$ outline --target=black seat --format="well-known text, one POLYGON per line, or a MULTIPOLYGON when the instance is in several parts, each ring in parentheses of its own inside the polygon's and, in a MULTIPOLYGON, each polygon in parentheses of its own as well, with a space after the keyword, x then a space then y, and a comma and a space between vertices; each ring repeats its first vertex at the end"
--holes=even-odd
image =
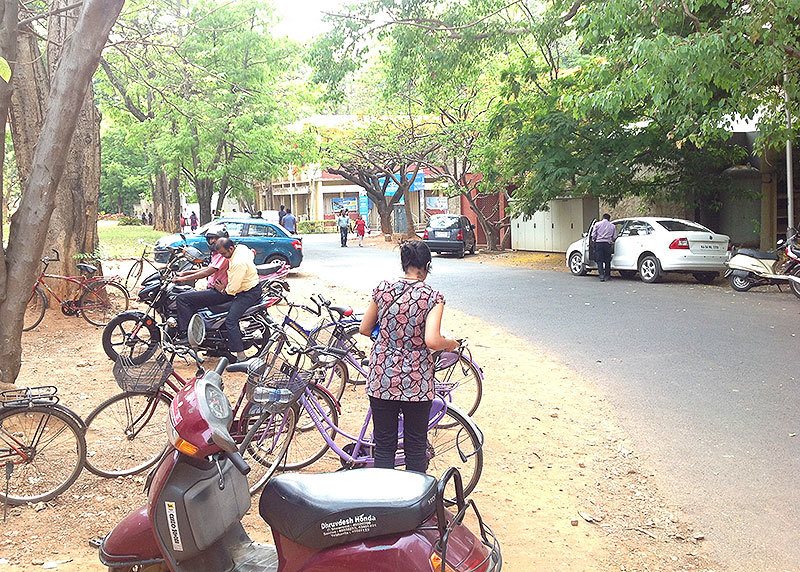
POLYGON ((286 474, 275 477, 266 484, 259 503, 259 513, 272 529, 294 542, 317 550, 365 538, 400 533, 415 529, 434 513, 437 483, 434 477, 414 472, 370 468, 324 474, 286 474))
POLYGON ((332 305, 328 307, 333 311, 337 313, 341 316, 350 316, 353 312, 352 308, 348 306, 338 306, 332 305))
POLYGON ((87 264, 83 263, 79 263, 78 265, 77 263, 77 268, 81 271, 91 275, 97 272, 97 267, 87 264))
POLYGON ((778 260, 778 254, 771 252, 765 252, 752 249, 742 248, 737 251, 737 254, 741 254, 749 256, 757 259, 766 260, 778 260))

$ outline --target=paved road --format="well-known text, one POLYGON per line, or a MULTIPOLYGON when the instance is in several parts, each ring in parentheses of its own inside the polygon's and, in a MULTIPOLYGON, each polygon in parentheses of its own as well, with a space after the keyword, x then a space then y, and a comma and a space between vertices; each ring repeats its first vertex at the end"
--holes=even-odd
MULTIPOLYGON (((595 276, 574 277, 567 273, 501 267, 435 255, 430 283, 444 292, 451 306, 501 326, 547 350, 585 376, 595 379, 608 395, 649 469, 656 473, 660 488, 671 501, 687 511, 706 537, 713 556, 730 570, 800 570, 800 477, 798 451, 800 443, 800 412, 797 395, 800 384, 794 363, 800 338, 800 301, 790 294, 766 290, 738 293, 724 287, 705 287, 686 281, 648 285, 636 280, 614 280, 601 284, 595 276)), ((368 292, 380 279, 399 276, 399 252, 374 248, 338 247, 338 236, 305 236, 303 269, 346 287, 368 292)))

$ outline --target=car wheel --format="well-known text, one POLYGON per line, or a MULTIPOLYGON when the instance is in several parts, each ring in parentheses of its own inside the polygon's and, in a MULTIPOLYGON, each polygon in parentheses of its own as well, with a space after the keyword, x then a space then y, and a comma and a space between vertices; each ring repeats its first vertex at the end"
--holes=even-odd
POLYGON ((476 246, 476 242, 473 242, 473 243, 469 251, 470 253, 471 254, 475 255, 476 246))
POLYGON ((698 272, 692 274, 693 276, 699 283, 709 285, 713 283, 718 276, 718 272, 698 272))
POLYGON ((264 264, 270 264, 278 262, 285 264, 289 264, 289 260, 285 256, 278 254, 271 254, 266 257, 264 264))
POLYGON ((465 249, 463 245, 456 253, 457 257, 460 258, 464 258, 465 254, 465 249))
POLYGON ((748 278, 740 276, 735 275, 731 275, 729 279, 731 285, 733 289, 739 292, 745 292, 752 288, 753 284, 748 278))
POLYGON ((585 265, 583 262, 582 254, 579 252, 575 252, 569 256, 569 267, 572 274, 578 276, 582 276, 586 274, 587 270, 585 265))
POLYGON ((659 260, 654 255, 647 255, 640 260, 639 265, 639 274, 642 281, 646 283, 654 283, 659 281, 662 276, 662 272, 659 260))
POLYGON ((636 275, 636 271, 632 270, 619 270, 619 273, 622 278, 627 279, 633 279, 636 275))

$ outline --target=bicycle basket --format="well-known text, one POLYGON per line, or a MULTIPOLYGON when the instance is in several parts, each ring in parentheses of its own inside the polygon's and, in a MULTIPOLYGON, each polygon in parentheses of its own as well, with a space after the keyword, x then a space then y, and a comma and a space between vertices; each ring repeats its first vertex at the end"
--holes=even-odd
MULTIPOLYGON (((308 342, 308 347, 319 346, 344 350, 353 351, 352 342, 345 334, 344 328, 339 325, 327 323, 323 323, 315 329, 309 337, 308 342)), ((314 365, 331 366, 335 364, 340 358, 335 355, 317 351, 313 351, 308 354, 314 365)))
POLYGON ((259 403, 266 402, 262 394, 267 394, 269 389, 288 389, 291 393, 291 397, 269 404, 274 412, 284 409, 298 400, 308 384, 297 368, 279 355, 273 354, 263 359, 252 359, 248 369, 248 375, 246 387, 246 396, 248 400, 259 403))
POLYGON ((113 370, 113 375, 119 386, 123 391, 140 392, 147 392, 154 391, 163 385, 173 370, 171 362, 163 352, 158 352, 150 359, 142 363, 136 363, 138 358, 131 358, 120 355, 116 361, 113 370))

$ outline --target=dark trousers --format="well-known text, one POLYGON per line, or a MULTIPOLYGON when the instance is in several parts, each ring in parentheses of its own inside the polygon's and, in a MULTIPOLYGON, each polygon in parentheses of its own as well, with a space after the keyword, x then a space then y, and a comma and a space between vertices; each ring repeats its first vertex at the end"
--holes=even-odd
POLYGON ((596 242, 596 255, 599 274, 601 278, 610 278, 612 251, 612 243, 608 242, 596 242))
POLYGON ((347 240, 348 228, 344 227, 339 228, 340 232, 341 246, 346 246, 347 242, 347 240))
POLYGON ((379 468, 395 468, 395 458, 398 442, 398 417, 401 411, 403 415, 403 431, 404 449, 406 470, 424 473, 427 469, 428 463, 426 452, 428 424, 432 401, 406 401, 378 399, 370 396, 370 403, 372 411, 375 447, 374 454, 374 467, 379 468))
POLYGON ((182 333, 187 329, 189 321, 194 312, 200 308, 222 304, 234 300, 227 314, 225 322, 227 332, 228 348, 230 352, 235 353, 244 350, 241 332, 239 328, 239 321, 247 309, 257 304, 261 297, 262 290, 260 284, 249 290, 233 296, 210 289, 185 293, 178 296, 176 300, 178 315, 179 328, 182 333))

